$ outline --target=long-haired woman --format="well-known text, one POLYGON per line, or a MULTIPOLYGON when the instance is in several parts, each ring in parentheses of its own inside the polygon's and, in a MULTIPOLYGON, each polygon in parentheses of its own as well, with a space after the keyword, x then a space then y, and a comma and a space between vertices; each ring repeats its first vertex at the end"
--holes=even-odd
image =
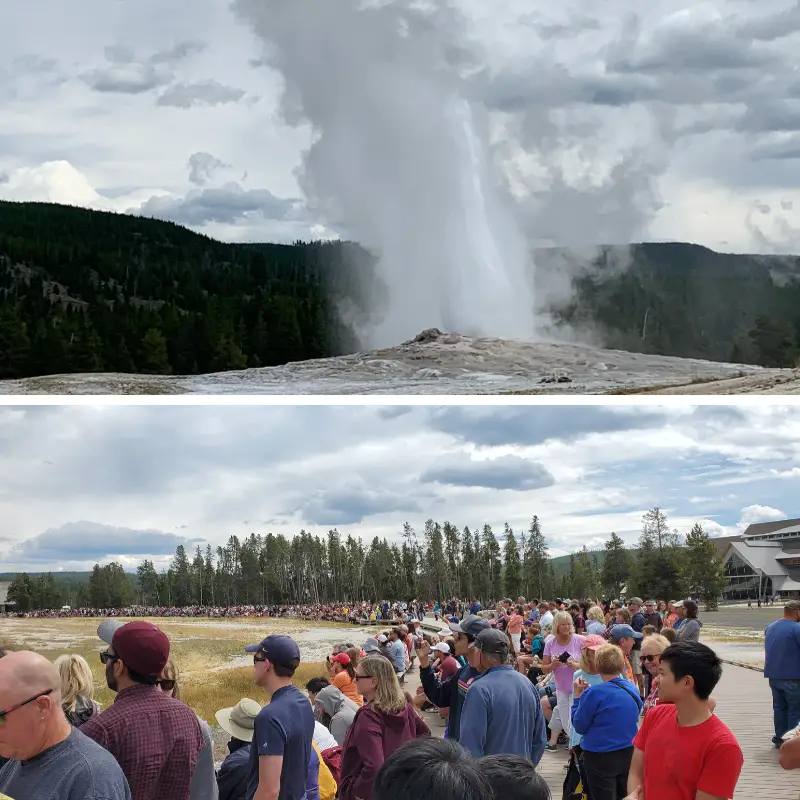
POLYGON ((383 658, 371 656, 360 661, 355 671, 355 676, 360 692, 364 699, 364 705, 357 713, 344 742, 339 790, 339 800, 373 800, 373 790, 376 777, 386 757, 403 744, 420 736, 430 735, 430 730, 414 709, 401 687, 391 663, 383 658))
POLYGON ((354 701, 359 707, 363 705, 363 699, 360 694, 356 682, 354 665, 348 652, 342 652, 330 658, 330 672, 332 679, 331 684, 339 689, 342 693, 346 697, 354 701))
POLYGON ((94 681, 90 666, 84 658, 77 654, 69 654, 58 657, 54 663, 59 672, 61 685, 62 707, 67 718, 74 727, 79 727, 100 711, 100 705, 93 699, 94 691, 94 681))

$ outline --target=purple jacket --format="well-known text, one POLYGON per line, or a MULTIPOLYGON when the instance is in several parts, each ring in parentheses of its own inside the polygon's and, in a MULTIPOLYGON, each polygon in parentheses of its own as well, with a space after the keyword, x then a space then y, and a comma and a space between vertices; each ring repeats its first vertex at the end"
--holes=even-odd
POLYGON ((405 707, 399 714, 389 715, 374 709, 367 704, 357 712, 344 742, 339 793, 340 800, 373 800, 373 789, 375 780, 385 758, 405 743, 421 736, 431 735, 429 728, 416 712, 411 704, 407 703, 405 707))

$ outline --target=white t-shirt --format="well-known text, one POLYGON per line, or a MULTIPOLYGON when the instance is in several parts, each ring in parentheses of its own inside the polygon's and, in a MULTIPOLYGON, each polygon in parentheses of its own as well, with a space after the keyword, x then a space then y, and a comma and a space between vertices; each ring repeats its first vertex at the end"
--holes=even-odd
POLYGON ((321 752, 330 748, 337 747, 337 743, 336 741, 330 732, 322 723, 315 721, 315 726, 313 736, 313 741, 321 752))
POLYGON ((552 627, 553 620, 554 618, 552 612, 548 610, 541 618, 539 623, 541 628, 543 629, 552 627))

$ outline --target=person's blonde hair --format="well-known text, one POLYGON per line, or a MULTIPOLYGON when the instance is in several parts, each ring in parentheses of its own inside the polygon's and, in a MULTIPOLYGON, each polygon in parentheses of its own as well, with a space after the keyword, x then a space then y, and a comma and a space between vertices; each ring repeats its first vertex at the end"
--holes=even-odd
POLYGON ((603 623, 605 621, 605 617, 602 609, 599 606, 595 605, 590 607, 586 613, 586 617, 587 619, 603 623))
MULTIPOLYGON (((666 648, 670 646, 671 642, 663 635, 655 633, 657 634, 651 634, 646 637, 646 644, 656 644, 659 653, 662 653, 666 648)), ((642 643, 642 647, 644 646, 645 642, 643 639, 642 643)))
POLYGON ((607 644, 596 650, 596 661, 598 672, 602 675, 620 675, 624 669, 624 658, 622 650, 618 646, 611 644, 607 644))
POLYGON ((566 611, 558 611, 553 616, 553 621, 551 627, 551 631, 557 635, 559 626, 563 624, 569 624, 571 633, 574 634, 575 632, 574 622, 572 616, 566 611))
POLYGON ((592 670, 597 668, 597 661, 595 656, 594 664, 591 663, 591 654, 597 652, 587 648, 582 648, 582 649, 579 661, 580 667, 586 674, 593 674, 592 670))
POLYGON ((174 661, 169 657, 162 673, 164 679, 175 681, 172 697, 176 699, 180 700, 179 675, 179 671, 174 661))
POLYGON ((394 670, 392 663, 388 659, 378 656, 368 656, 359 663, 364 675, 372 677, 376 680, 376 690, 375 695, 370 705, 380 712, 391 715, 398 714, 405 708, 407 701, 394 670))
POLYGON ((54 663, 59 672, 61 688, 61 700, 63 709, 73 714, 76 709, 78 698, 83 697, 89 700, 93 700, 94 690, 94 678, 88 662, 81 656, 77 654, 66 654, 58 657, 54 663))

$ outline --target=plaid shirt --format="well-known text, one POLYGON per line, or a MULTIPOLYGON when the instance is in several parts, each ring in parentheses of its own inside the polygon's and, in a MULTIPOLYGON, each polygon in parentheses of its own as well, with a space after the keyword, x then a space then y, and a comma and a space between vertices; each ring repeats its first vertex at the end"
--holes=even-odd
POLYGON ((164 694, 155 687, 138 684, 122 690, 117 694, 114 704, 102 713, 92 718, 81 727, 81 731, 109 751, 119 763, 129 783, 133 800, 189 800, 191 778, 204 743, 200 724, 194 712, 185 704, 164 694))

